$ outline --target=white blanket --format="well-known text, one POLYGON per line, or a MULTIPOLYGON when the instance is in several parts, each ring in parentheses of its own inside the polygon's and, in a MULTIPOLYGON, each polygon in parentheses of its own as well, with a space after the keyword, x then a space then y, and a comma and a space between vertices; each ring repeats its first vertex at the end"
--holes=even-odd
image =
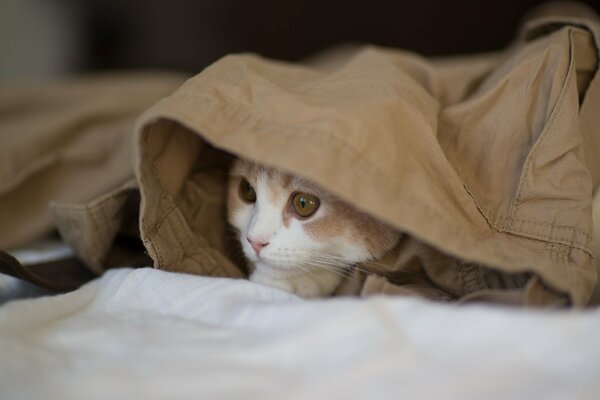
POLYGON ((116 270, 68 295, 10 302, 0 308, 0 399, 355 399, 420 399, 424 398, 459 399, 549 399, 600 398, 600 310, 541 312, 484 306, 455 306, 403 298, 337 299, 307 301, 277 290, 244 281, 187 276, 148 269, 134 270, 116 270))

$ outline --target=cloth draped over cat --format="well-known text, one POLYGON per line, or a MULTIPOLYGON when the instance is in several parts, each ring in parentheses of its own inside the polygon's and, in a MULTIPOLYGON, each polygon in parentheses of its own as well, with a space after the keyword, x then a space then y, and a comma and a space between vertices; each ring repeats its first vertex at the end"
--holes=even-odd
MULTIPOLYGON (((164 270, 243 279, 247 272, 232 246, 225 216, 226 173, 233 158, 239 156, 313 180, 354 206, 396 227, 404 234, 396 248, 366 268, 371 270, 339 289, 342 293, 417 295, 443 300, 479 300, 528 305, 585 305, 597 280, 592 255, 591 195, 600 182, 600 75, 598 71, 600 26, 595 19, 550 17, 529 21, 509 48, 498 53, 430 60, 405 51, 370 46, 330 53, 303 64, 283 63, 248 54, 225 56, 145 111, 132 127, 132 118, 145 107, 139 99, 157 99, 179 86, 180 77, 153 78, 155 92, 139 87, 120 92, 121 99, 132 106, 110 111, 110 101, 76 109, 77 114, 53 119, 54 129, 63 128, 62 154, 73 154, 62 163, 46 164, 12 181, 16 160, 31 167, 34 159, 19 150, 17 139, 4 148, 0 174, 0 249, 17 246, 55 225, 89 270, 99 274, 112 265, 124 231, 139 236, 152 266, 164 270), (40 204, 37 210, 13 213, 22 199, 34 197, 40 204), (57 186, 64 190, 82 189, 72 198, 51 197, 57 186), (46 200, 56 200, 48 212, 42 206, 46 200), (95 173, 103 183, 91 184, 95 173), (88 152, 98 159, 80 159, 88 152), (134 133, 131 152, 129 147, 130 131, 134 133), (130 153, 135 179, 131 178, 130 153), (120 150, 121 159, 112 163, 120 150)), ((1 263, 3 270, 49 285, 60 276, 41 276, 14 261, 1 263)), ((19 106, 2 94, 0 113, 10 119, 0 123, 0 136, 8 136, 11 115, 19 106)), ((44 110, 40 118, 50 118, 50 111, 44 110)), ((45 146, 38 135, 34 146, 45 146)), ((45 151, 59 155, 57 147, 45 151)))

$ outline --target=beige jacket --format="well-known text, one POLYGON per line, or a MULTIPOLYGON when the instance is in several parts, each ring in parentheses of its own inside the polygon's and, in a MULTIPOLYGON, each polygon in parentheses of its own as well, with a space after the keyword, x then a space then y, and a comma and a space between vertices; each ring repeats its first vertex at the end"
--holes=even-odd
POLYGON ((130 118, 146 106, 145 102, 175 88, 177 79, 155 78, 153 91, 137 97, 138 87, 122 91, 123 105, 113 100, 88 109, 74 100, 70 116, 79 123, 67 124, 69 117, 58 118, 59 110, 43 109, 56 131, 68 136, 67 143, 79 143, 65 164, 45 164, 33 173, 26 170, 38 160, 26 151, 53 156, 45 136, 37 136, 24 145, 7 131, 5 118, 14 119, 14 130, 33 113, 3 96, 0 102, 3 146, 0 168, 0 247, 10 248, 55 225, 90 269, 99 274, 107 267, 120 237, 137 221, 142 242, 155 268, 213 276, 244 277, 244 268, 228 249, 224 203, 227 168, 233 156, 243 156, 310 178, 359 208, 391 224, 405 233, 397 248, 378 261, 359 288, 363 294, 380 293, 417 294, 444 300, 486 300, 532 305, 586 304, 597 279, 591 253, 591 196, 600 181, 600 76, 598 72, 600 25, 588 19, 538 19, 529 23, 510 48, 500 53, 431 61, 404 51, 371 47, 346 52, 305 65, 282 63, 247 54, 224 57, 143 113, 135 123, 133 146, 135 180, 126 182, 130 118), (82 153, 93 159, 88 162, 73 163, 82 153), (48 199, 56 202, 49 213, 43 210, 48 199), (89 199, 101 194, 84 205, 65 204, 89 199))

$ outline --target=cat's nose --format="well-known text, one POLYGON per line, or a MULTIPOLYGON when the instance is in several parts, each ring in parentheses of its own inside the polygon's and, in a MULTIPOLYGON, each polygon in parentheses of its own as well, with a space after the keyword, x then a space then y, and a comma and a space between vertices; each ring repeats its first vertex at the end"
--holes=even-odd
POLYGON ((249 238, 247 238, 248 241, 253 249, 257 255, 257 256, 260 255, 260 251, 270 243, 258 240, 252 240, 249 238))

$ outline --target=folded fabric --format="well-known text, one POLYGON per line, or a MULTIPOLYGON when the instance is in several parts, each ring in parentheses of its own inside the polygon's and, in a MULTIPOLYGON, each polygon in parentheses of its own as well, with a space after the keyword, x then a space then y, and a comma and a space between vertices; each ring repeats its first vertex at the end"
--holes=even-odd
POLYGON ((408 52, 370 47, 356 51, 335 68, 322 69, 275 62, 250 55, 227 56, 190 80, 169 97, 160 101, 137 121, 137 174, 142 200, 140 228, 145 245, 158 268, 223 276, 240 276, 224 248, 224 182, 227 159, 222 150, 310 178, 356 206, 408 233, 395 250, 378 263, 377 273, 393 284, 441 288, 443 298, 491 299, 529 304, 586 303, 596 279, 591 254, 591 193, 599 178, 596 129, 599 125, 600 81, 596 72, 598 54, 594 45, 599 26, 539 22, 531 24, 512 48, 494 56, 432 63, 408 52), (407 271, 424 273, 427 279, 416 282, 407 271))
POLYGON ((597 279, 591 253, 592 239, 591 197, 600 180, 600 136, 600 80, 597 49, 600 42, 600 25, 594 19, 548 18, 530 22, 510 48, 495 54, 431 61, 404 51, 371 47, 361 48, 327 64, 298 65, 269 60, 250 54, 227 56, 188 81, 144 113, 136 122, 134 149, 136 180, 85 205, 55 205, 53 213, 59 230, 89 267, 102 273, 112 244, 125 222, 139 219, 139 235, 156 268, 211 276, 242 277, 246 275, 228 247, 224 197, 228 165, 234 156, 243 156, 313 180, 350 203, 406 233, 396 248, 376 263, 362 290, 362 294, 411 292, 443 300, 487 300, 532 305, 586 304, 597 279), (140 207, 130 200, 139 192, 140 207))
POLYGON ((50 230, 54 225, 48 205, 50 201, 65 203, 86 202, 111 190, 134 176, 131 163, 132 145, 131 133, 137 116, 161 98, 167 95, 183 82, 181 74, 165 73, 161 74, 138 72, 128 74, 106 74, 65 80, 51 83, 3 84, 0 95, 0 249, 9 249, 25 244, 50 230))

